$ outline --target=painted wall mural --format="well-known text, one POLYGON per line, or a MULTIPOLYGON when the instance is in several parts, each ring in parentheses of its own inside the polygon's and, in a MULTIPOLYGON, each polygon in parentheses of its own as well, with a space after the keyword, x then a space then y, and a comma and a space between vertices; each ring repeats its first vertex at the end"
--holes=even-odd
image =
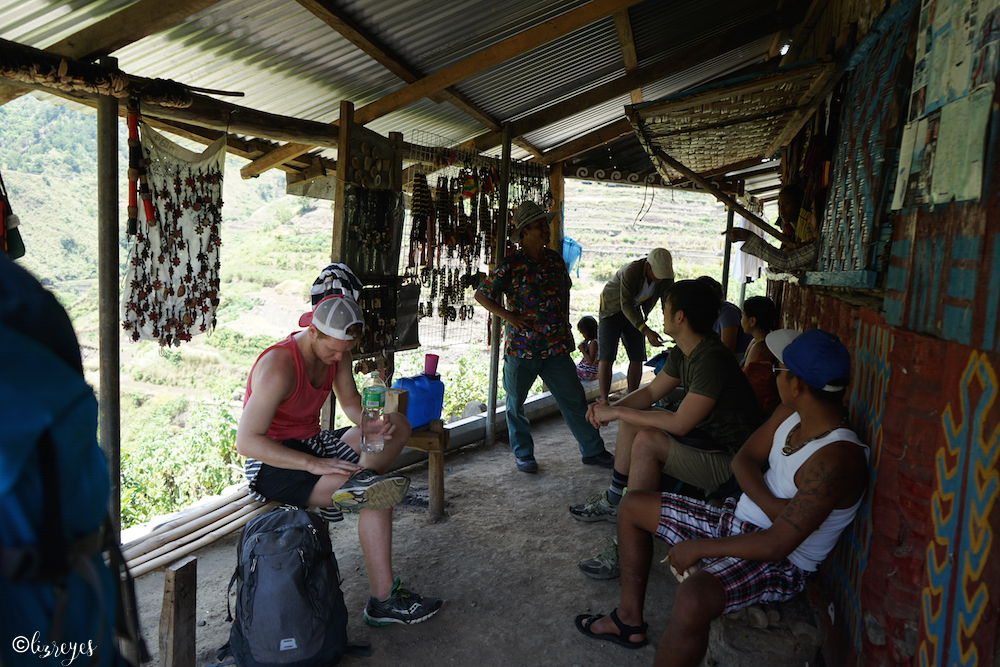
MULTIPOLYGON (((894 240, 884 299, 885 319, 891 324, 991 351, 1000 351, 1000 331, 997 306, 1000 302, 1000 234, 977 234, 965 232, 940 233, 916 239, 902 238, 894 240)), ((964 219, 963 226, 978 227, 977 221, 964 219)), ((935 229, 951 225, 946 220, 935 229)))
MULTIPOLYGON (((882 422, 891 371, 890 356, 893 343, 889 328, 883 324, 861 321, 858 325, 855 352, 855 378, 850 405, 851 422, 870 449, 870 477, 869 488, 873 489, 877 481, 881 456, 883 433, 882 422)), ((855 651, 860 651, 862 634, 862 604, 861 599, 862 579, 868 563, 873 529, 871 490, 853 522, 842 536, 828 564, 833 594, 848 630, 855 651)))
POLYGON ((999 388, 996 371, 985 353, 973 351, 969 356, 959 384, 957 401, 949 402, 942 417, 944 445, 936 452, 934 486, 930 509, 934 533, 926 548, 926 583, 921 594, 922 636, 918 652, 919 666, 929 667, 993 665, 993 631, 976 634, 987 615, 995 616, 997 604, 991 597, 990 585, 996 590, 995 577, 988 576, 994 532, 991 523, 991 514, 1000 490, 1000 481, 996 467, 1000 446, 1000 426, 992 412, 999 388))

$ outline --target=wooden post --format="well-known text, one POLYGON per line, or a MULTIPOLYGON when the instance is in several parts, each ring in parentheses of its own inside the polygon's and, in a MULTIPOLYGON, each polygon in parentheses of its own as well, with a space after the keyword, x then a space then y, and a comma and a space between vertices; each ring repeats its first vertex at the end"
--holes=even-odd
POLYGON ((440 434, 440 448, 428 450, 428 477, 429 499, 429 510, 432 518, 437 519, 444 517, 444 482, 443 478, 444 464, 444 451, 447 446, 446 436, 443 421, 437 418, 429 423, 429 431, 440 434))
MULTIPOLYGON (((507 238, 506 234, 507 226, 512 133, 510 123, 505 123, 503 130, 503 146, 501 164, 499 203, 496 245, 494 256, 499 262, 504 256, 507 238)), ((486 435, 486 443, 491 446, 496 440, 496 430, 495 426, 497 397, 497 384, 499 376, 499 358, 502 351, 501 319, 493 315, 490 334, 491 350, 486 435)))
POLYGON ((553 210, 559 213, 550 228, 550 248, 562 255, 562 242, 565 235, 565 222, 564 218, 565 208, 565 184, 562 161, 550 165, 549 181, 550 189, 553 199, 553 210))
POLYGON ((164 581, 164 591, 159 630, 160 667, 195 667, 196 598, 197 586, 197 559, 193 556, 187 556, 166 567, 164 581))
MULTIPOLYGON (((343 247, 345 221, 345 195, 349 168, 350 138, 354 115, 354 105, 348 101, 340 101, 340 116, 338 122, 338 156, 334 189, 332 242, 330 262, 344 262, 343 247)), ((320 410, 320 425, 322 429, 330 430, 334 428, 336 413, 336 395, 332 392, 320 410)))
POLYGON ((338 121, 338 155, 334 199, 334 213, 331 256, 331 262, 344 262, 343 251, 343 244, 345 217, 345 192, 348 179, 351 128, 353 124, 354 110, 353 104, 348 101, 340 101, 340 117, 338 121))
MULTIPOLYGON (((119 343, 120 321, 119 291, 118 192, 118 104, 115 98, 103 95, 98 97, 97 127, 98 213, 99 367, 100 372, 99 403, 99 431, 100 443, 108 463, 111 486, 110 515, 117 542, 121 527, 120 486, 120 358, 119 343)), ((113 58, 101 58, 100 66, 117 69, 117 60, 113 58)))
POLYGON ((732 229, 734 224, 734 211, 731 207, 727 207, 727 224, 726 229, 727 233, 724 243, 724 256, 722 278, 722 284, 725 300, 728 300, 728 288, 730 273, 730 264, 732 252, 732 243, 729 239, 728 235, 728 231, 732 229))

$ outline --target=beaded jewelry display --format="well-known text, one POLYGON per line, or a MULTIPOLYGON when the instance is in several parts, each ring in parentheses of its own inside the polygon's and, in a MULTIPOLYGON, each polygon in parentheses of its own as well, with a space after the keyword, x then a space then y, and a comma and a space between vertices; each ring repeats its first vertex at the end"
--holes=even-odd
MULTIPOLYGON (((142 183, 141 169, 147 170, 149 189, 148 207, 141 184, 140 190, 148 218, 144 224, 135 219, 136 226, 122 303, 122 325, 133 341, 155 340, 162 346, 176 345, 216 326, 215 310, 218 305, 222 182, 225 152, 225 137, 220 138, 201 154, 194 153, 171 142, 147 126, 142 124, 141 162, 134 164, 139 173, 129 173, 142 183)), ((139 146, 130 145, 130 157, 135 157, 131 149, 139 146)))

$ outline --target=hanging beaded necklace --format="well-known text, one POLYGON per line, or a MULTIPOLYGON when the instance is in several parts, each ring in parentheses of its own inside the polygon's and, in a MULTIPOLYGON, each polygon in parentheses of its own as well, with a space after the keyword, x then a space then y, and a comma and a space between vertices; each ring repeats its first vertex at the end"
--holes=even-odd
POLYGON ((801 422, 794 425, 790 430, 786 438, 786 443, 780 452, 785 456, 789 456, 795 453, 801 449, 807 444, 813 441, 824 438, 829 435, 834 431, 844 426, 849 422, 846 415, 838 424, 826 431, 814 437, 806 439, 796 447, 792 447, 791 440, 795 432, 800 428, 801 422))

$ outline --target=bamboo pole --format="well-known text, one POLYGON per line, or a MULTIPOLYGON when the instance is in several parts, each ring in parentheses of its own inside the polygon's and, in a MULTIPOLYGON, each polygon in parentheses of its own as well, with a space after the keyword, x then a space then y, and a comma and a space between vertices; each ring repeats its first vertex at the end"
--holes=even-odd
POLYGON ((187 555, 246 525, 251 519, 263 513, 271 510, 277 504, 269 503, 215 530, 196 541, 182 546, 164 555, 145 562, 130 570, 133 577, 138 577, 161 567, 187 555))
POLYGON ((163 545, 178 539, 216 521, 232 514, 240 509, 257 501, 245 493, 242 498, 236 500, 212 511, 190 519, 170 529, 153 533, 133 547, 123 551, 123 559, 131 560, 157 549, 163 545))
POLYGON ((211 501, 181 514, 173 519, 157 527, 148 533, 120 547, 123 554, 155 536, 184 524, 190 521, 238 500, 248 495, 248 483, 241 484, 232 494, 217 497, 211 501))
POLYGON ((169 553, 177 548, 208 534, 217 529, 246 514, 251 512, 263 503, 243 505, 234 512, 230 512, 210 523, 194 531, 181 534, 173 540, 166 542, 154 549, 143 554, 135 556, 127 560, 130 566, 138 565, 165 554, 169 553))

